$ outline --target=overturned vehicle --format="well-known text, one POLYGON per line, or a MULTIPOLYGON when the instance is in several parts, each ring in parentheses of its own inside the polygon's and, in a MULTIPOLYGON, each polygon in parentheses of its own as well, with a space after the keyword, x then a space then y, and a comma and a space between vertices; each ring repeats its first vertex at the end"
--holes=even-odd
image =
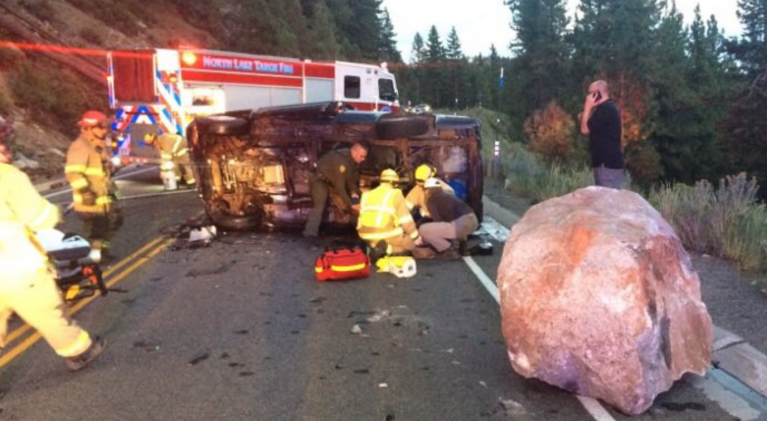
MULTIPOLYGON (((303 227, 312 207, 311 182, 318 158, 332 149, 349 148, 355 140, 366 139, 372 144, 367 160, 360 166, 360 187, 363 192, 375 186, 379 173, 386 168, 394 168, 400 175, 405 194, 414 185, 413 172, 419 164, 428 163, 437 168, 439 177, 447 181, 459 196, 471 206, 481 219, 482 213, 483 168, 480 150, 480 134, 479 121, 468 117, 425 114, 398 114, 354 111, 343 103, 328 102, 259 109, 255 111, 239 111, 196 119, 190 126, 188 136, 194 170, 207 215, 221 228, 231 230, 254 229, 262 226, 279 227, 303 227)), ((342 227, 357 223, 330 202, 330 208, 324 217, 324 223, 342 227)))

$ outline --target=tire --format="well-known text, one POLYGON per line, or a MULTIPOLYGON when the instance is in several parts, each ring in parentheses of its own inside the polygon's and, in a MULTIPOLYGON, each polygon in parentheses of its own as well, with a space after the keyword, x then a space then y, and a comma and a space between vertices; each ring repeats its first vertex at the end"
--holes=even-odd
POLYGON ((217 135, 238 136, 247 134, 249 130, 249 123, 246 119, 223 115, 203 117, 199 122, 200 131, 206 134, 213 135, 217 135))
POLYGON ((423 135, 429 132, 433 126, 433 116, 429 115, 386 114, 379 118, 375 127, 377 138, 383 140, 391 140, 407 138, 423 135))
POLYGON ((260 227, 262 223, 262 217, 259 215, 237 216, 215 215, 209 215, 214 225, 225 231, 251 231, 260 227))

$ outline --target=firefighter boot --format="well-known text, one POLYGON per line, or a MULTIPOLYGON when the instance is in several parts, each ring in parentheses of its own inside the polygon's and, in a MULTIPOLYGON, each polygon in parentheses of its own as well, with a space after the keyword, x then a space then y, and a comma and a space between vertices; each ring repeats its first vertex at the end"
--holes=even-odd
POLYGON ((89 363, 97 358, 104 351, 106 344, 106 340, 98 337, 95 337, 90 347, 83 353, 74 357, 65 358, 65 363, 70 371, 77 371, 85 367, 89 363))

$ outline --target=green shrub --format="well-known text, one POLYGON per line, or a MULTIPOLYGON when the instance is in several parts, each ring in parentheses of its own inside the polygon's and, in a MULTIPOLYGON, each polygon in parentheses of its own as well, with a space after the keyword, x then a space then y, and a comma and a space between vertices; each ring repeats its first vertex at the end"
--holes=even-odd
POLYGON ((503 167, 508 181, 508 188, 517 195, 533 199, 539 202, 566 194, 594 183, 591 169, 581 166, 567 166, 559 164, 548 165, 542 157, 530 151, 523 145, 514 143, 508 153, 504 155, 503 167))
POLYGON ((748 180, 744 172, 735 176, 729 176, 721 180, 716 190, 708 181, 699 181, 694 187, 681 184, 663 185, 652 190, 649 197, 650 201, 674 228, 685 247, 698 252, 709 253, 736 262, 740 268, 747 270, 762 271, 767 269, 767 208, 755 200, 758 187, 755 179, 748 180))

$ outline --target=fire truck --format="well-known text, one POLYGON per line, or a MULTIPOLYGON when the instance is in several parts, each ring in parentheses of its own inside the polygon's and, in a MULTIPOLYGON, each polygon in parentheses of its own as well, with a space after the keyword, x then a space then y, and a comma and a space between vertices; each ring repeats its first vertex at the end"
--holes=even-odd
POLYGON ((115 116, 112 124, 113 150, 120 162, 159 162, 156 151, 142 142, 147 133, 158 134, 172 131, 185 136, 186 127, 196 117, 238 110, 326 101, 339 101, 359 111, 398 111, 400 107, 395 77, 387 69, 384 62, 381 66, 337 61, 326 62, 208 50, 186 49, 153 49, 149 50, 112 51, 107 54, 107 76, 110 106, 115 116))

